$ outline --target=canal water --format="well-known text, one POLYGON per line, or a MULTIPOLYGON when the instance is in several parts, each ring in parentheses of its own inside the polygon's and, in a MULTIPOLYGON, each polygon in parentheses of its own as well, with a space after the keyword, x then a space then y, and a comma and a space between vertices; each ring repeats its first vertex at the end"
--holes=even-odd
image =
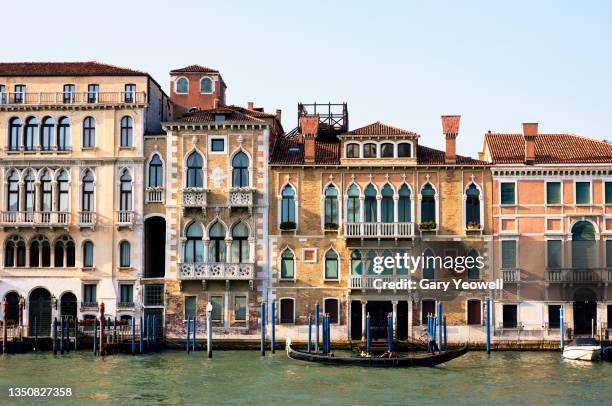
POLYGON ((411 404, 567 404, 612 404, 612 363, 588 363, 562 360, 558 352, 497 352, 488 357, 484 352, 472 352, 443 366, 431 368, 384 369, 324 366, 289 360, 282 351, 262 358, 256 351, 216 351, 212 360, 207 359, 205 351, 189 355, 178 350, 140 356, 118 355, 97 358, 86 352, 75 352, 62 356, 46 353, 0 356, 0 404, 146 405, 259 404, 309 405, 374 404, 378 405, 411 404), (38 402, 29 399, 20 401, 8 398, 7 391, 8 386, 71 386, 75 395, 67 400, 49 399, 38 402))

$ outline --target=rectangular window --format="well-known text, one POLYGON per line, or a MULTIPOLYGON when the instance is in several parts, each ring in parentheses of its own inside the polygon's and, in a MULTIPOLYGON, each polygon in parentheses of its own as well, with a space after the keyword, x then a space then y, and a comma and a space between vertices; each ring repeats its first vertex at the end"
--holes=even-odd
POLYGON ((213 321, 222 321, 223 307, 223 296, 211 296, 210 301, 212 305, 212 310, 211 317, 213 321))
POLYGON ((69 103, 74 103, 75 85, 73 84, 65 84, 63 87, 63 103, 67 104, 69 103))
POLYGON ((324 300, 324 312, 330 316, 330 322, 336 324, 340 323, 339 322, 339 303, 338 299, 333 298, 329 298, 324 300))
POLYGON ((609 304, 607 307, 607 323, 609 329, 611 325, 612 327, 612 304, 609 304))
POLYGON ((516 204, 515 187, 515 183, 502 182, 500 185, 501 193, 501 204, 511 205, 516 204))
POLYGON ((124 96, 124 102, 127 103, 134 103, 135 98, 136 86, 135 84, 126 84, 124 88, 125 89, 124 96))
POLYGON ((197 309, 196 305, 197 301, 196 296, 185 296, 185 303, 184 316, 185 320, 187 320, 195 318, 197 314, 197 309))
POLYGON ((234 301, 234 317, 235 321, 246 321, 247 317, 247 300, 246 296, 235 296, 234 301))
POLYGON ((84 291, 83 302, 86 303, 95 303, 96 301, 96 285, 94 284, 85 284, 84 287, 84 291))
POLYGON ((605 204, 612 204, 612 182, 605 182, 605 204))
POLYGON ((503 328, 517 328, 517 304, 503 304, 503 328))
POLYGON ((575 182, 575 204, 590 204, 591 200, 590 191, 590 182, 575 182))
POLYGON ((480 300, 468 300, 467 305, 467 325, 481 325, 481 314, 482 306, 480 300))
POLYGON ((144 301, 145 306, 164 306, 164 285, 145 285, 145 295, 144 301))
POLYGON ((501 267, 504 269, 511 269, 516 268, 516 240, 505 240, 501 242, 501 252, 502 250, 501 267))
MULTIPOLYGON (((605 243, 606 267, 611 268, 612 268, 612 239, 610 239, 605 241, 605 243)), ((612 328, 612 325, 609 327, 612 328)))
POLYGON ((548 305, 548 324, 549 328, 554 329, 556 329, 560 327, 560 311, 561 305, 548 305))
POLYGON ((225 140, 222 138, 212 138, 210 146, 211 152, 224 152, 225 150, 225 140))
POLYGON ((98 101, 99 85, 97 84, 89 84, 88 86, 88 90, 87 99, 88 103, 95 103, 98 101))
POLYGON ((14 86, 14 103, 19 104, 24 102, 24 100, 26 92, 26 86, 22 84, 18 84, 14 86))
POLYGON ((5 104, 7 103, 6 96, 6 89, 5 85, 0 85, 0 104, 5 104))
POLYGON ((546 182, 546 204, 551 205, 561 204, 561 182, 546 182))
POLYGON ((121 285, 120 286, 120 302, 123 303, 133 303, 133 285, 129 284, 123 284, 121 285))
POLYGON ((556 269, 561 268, 562 264, 562 240, 547 240, 547 267, 552 269, 556 269))

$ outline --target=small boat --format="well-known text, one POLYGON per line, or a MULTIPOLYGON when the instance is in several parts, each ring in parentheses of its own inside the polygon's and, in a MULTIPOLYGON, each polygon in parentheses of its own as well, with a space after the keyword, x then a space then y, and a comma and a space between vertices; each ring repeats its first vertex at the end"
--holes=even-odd
POLYGON ((468 349, 467 343, 459 349, 447 351, 441 351, 434 354, 426 354, 411 356, 368 356, 346 357, 336 357, 331 354, 311 353, 291 348, 291 340, 287 338, 286 349, 288 357, 292 359, 331 365, 352 365, 370 367, 432 367, 450 361, 467 353, 468 349))
POLYGON ((602 354, 602 359, 605 361, 612 362, 612 346, 610 346, 604 348, 602 354))
POLYGON ((601 354, 601 346, 597 344, 594 338, 575 338, 569 345, 565 347, 562 354, 564 358, 574 360, 578 360, 589 361, 598 360, 601 354))

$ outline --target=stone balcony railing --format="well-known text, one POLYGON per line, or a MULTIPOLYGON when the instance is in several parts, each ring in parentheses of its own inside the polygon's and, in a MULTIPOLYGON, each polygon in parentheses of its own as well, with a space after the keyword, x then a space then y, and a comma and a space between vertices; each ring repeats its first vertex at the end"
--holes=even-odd
POLYGON ((96 223, 97 215, 96 217, 96 212, 88 211, 81 211, 83 212, 79 212, 79 226, 82 227, 94 227, 96 223))
POLYGON ((205 211, 207 204, 207 199, 208 189, 202 188, 195 188, 190 187, 182 189, 182 200, 181 200, 183 208, 200 208, 205 211))
POLYGON ((520 276, 521 270, 517 268, 510 268, 506 269, 501 269, 501 273, 503 282, 506 283, 516 283, 520 282, 520 276))
POLYGON ((81 302, 81 310, 84 311, 90 311, 94 310, 97 311, 98 309, 98 303, 96 302, 81 302))
POLYGON ((147 96, 146 92, 19 92, 15 93, 11 92, 0 93, 0 109, 19 108, 26 106, 79 106, 112 105, 143 105, 147 103, 147 96))
POLYGON ((245 187, 247 188, 230 188, 228 196, 228 206, 232 208, 247 208, 250 210, 252 209, 254 202, 254 196, 255 190, 251 188, 245 187))
POLYGON ((546 282, 551 283, 576 283, 580 284, 599 283, 608 283, 612 282, 612 268, 548 268, 546 271, 546 282))
POLYGON ((116 305, 117 308, 126 309, 133 309, 134 307, 134 302, 124 302, 118 301, 116 305))
POLYGON ((132 211, 128 211, 122 210, 117 212, 117 226, 122 227, 130 227, 134 224, 135 216, 134 212, 132 211))
POLYGON ((208 280, 235 281, 242 280, 252 282, 254 275, 254 263, 235 263, 213 262, 210 263, 199 262, 195 263, 178 263, 178 279, 182 281, 189 280, 198 280, 204 282, 208 280))
POLYGON ((147 187, 146 190, 146 202, 149 203, 162 203, 164 200, 164 188, 162 187, 147 187))
POLYGON ((356 223, 345 223, 344 233, 345 237, 354 238, 392 238, 409 237, 413 236, 413 223, 409 222, 396 222, 390 223, 368 222, 360 222, 356 223))
POLYGON ((402 280, 410 281, 411 275, 407 274, 402 275, 398 274, 392 275, 385 275, 383 274, 379 275, 373 274, 367 275, 349 275, 349 289, 378 290, 384 283, 393 282, 398 282, 402 280), (375 287, 375 280, 379 280, 382 282, 377 282, 375 287))
POLYGON ((4 227, 67 227, 70 222, 70 212, 48 211, 37 212, 31 211, 7 211, 2 213, 1 220, 1 225, 4 227))

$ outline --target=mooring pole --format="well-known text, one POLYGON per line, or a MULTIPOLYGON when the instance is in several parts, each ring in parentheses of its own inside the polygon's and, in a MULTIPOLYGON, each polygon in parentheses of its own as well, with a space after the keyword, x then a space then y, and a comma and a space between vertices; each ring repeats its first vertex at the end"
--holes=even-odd
POLYGON ((62 317, 60 317, 60 324, 59 322, 60 330, 60 354, 63 355, 64 353, 64 318, 62 317))
POLYGON ((69 353, 70 349, 70 322, 67 318, 66 323, 66 343, 65 348, 67 353, 69 353))
POLYGON ((142 314, 140 318, 139 333, 139 353, 142 354, 143 352, 143 317, 142 314))
POLYGON ((93 351, 94 355, 97 355, 97 317, 94 317, 94 321, 93 338, 93 351))
POLYGON ((265 302, 262 302, 260 307, 261 325, 261 340, 260 347, 261 355, 265 357, 265 347, 266 325, 266 311, 265 302))
POLYGON ((132 355, 135 355, 135 319, 133 316, 131 319, 131 333, 132 331, 131 340, 131 345, 132 355))
POLYGON ((447 329, 446 316, 444 316, 443 319, 443 334, 444 332, 443 347, 444 351, 447 351, 447 329))
POLYGON ((150 350, 150 315, 147 315, 146 318, 146 349, 148 353, 150 350))
POLYGON ((193 327, 192 331, 193 333, 192 348, 192 352, 195 352, 196 350, 196 335, 197 323, 196 318, 194 315, 193 323, 193 327))
POLYGON ((35 339, 34 350, 37 351, 38 349, 38 341, 37 343, 38 336, 37 319, 37 317, 35 317, 34 320, 34 331, 35 339))
POLYGON ((393 320, 392 315, 390 312, 387 317, 387 329, 388 347, 388 351, 390 354, 393 350, 393 320))
POLYGON ((319 323, 320 318, 319 313, 319 305, 317 302, 315 305, 315 333, 316 337, 315 342, 315 352, 318 353, 319 351, 319 323))
POLYGON ((57 341, 56 343, 57 337, 57 318, 54 318, 53 323, 53 335, 52 339, 53 343, 52 346, 53 350, 53 354, 56 355, 57 353, 57 341))
POLYGON ((366 320, 366 352, 369 354, 371 350, 371 322, 370 315, 371 314, 367 313, 366 320))
POLYGON ((443 331, 442 320, 442 306, 441 302, 438 302, 438 313, 437 317, 438 331, 438 344, 439 350, 442 350, 443 346, 443 339, 442 335, 443 331))
POLYGON ((186 335, 185 339, 186 353, 189 354, 190 352, 190 334, 191 322, 191 318, 188 318, 186 321, 186 335))
POLYGON ((79 335, 78 332, 78 318, 75 318, 74 334, 75 338, 75 342, 74 346, 75 352, 77 349, 77 344, 79 335))
POLYGON ((330 327, 329 322, 329 317, 326 313, 324 316, 324 324, 325 344, 325 353, 329 353, 330 349, 330 336, 329 331, 330 327))
POLYGON ((270 316, 271 322, 271 351, 274 355, 275 351, 275 304, 274 300, 271 304, 270 316))
POLYGON ((491 340, 490 333, 490 312, 491 314, 490 307, 490 298, 487 298, 485 304, 486 302, 486 350, 487 354, 490 354, 490 344, 491 340))
POLYGON ((564 349, 564 337, 565 333, 564 322, 564 309, 563 305, 561 305, 560 310, 560 344, 561 350, 563 353, 564 349))
POLYGON ((311 314, 309 314, 308 317, 308 340, 307 349, 310 354, 311 351, 311 325, 312 323, 311 318, 311 314))
POLYGON ((158 351, 157 332, 157 316, 154 316, 153 319, 153 335, 154 351, 156 352, 158 351))
POLYGON ((104 315, 105 307, 104 303, 101 303, 100 306, 100 355, 105 355, 105 322, 104 315))
POLYGON ((212 326, 211 314, 212 312, 212 304, 208 302, 206 310, 206 319, 207 341, 207 354, 208 358, 212 358, 212 333, 213 335, 212 326))

